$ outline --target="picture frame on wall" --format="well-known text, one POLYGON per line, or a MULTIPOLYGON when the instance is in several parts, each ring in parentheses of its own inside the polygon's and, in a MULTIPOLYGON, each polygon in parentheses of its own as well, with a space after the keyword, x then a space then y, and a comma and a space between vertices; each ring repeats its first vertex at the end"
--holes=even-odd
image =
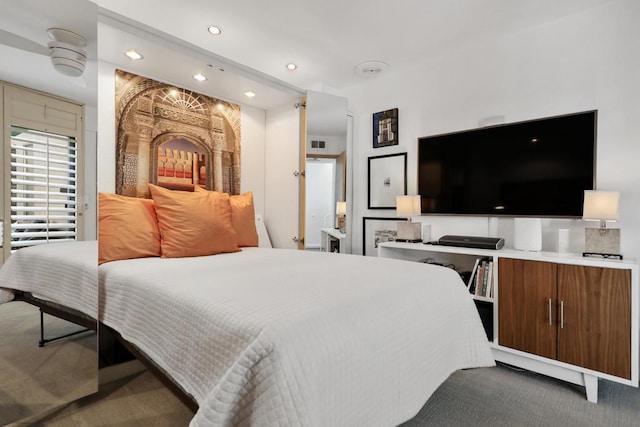
POLYGON ((373 114, 373 148, 377 148, 396 145, 399 145, 398 132, 398 108, 378 112, 373 114))
POLYGON ((368 159, 368 209, 396 209, 396 196, 407 194, 407 153, 401 153, 370 157, 368 159))
POLYGON ((397 222, 402 221, 407 221, 407 218, 383 217, 363 217, 363 256, 377 256, 378 243, 389 241, 395 241, 397 234, 397 222))

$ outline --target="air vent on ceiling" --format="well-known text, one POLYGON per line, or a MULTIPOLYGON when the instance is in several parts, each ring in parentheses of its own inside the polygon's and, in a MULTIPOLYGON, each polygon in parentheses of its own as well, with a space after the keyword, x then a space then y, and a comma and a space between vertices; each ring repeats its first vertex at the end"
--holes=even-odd
POLYGON ((318 140, 312 140, 311 143, 311 148, 314 149, 326 149, 326 141, 318 140))

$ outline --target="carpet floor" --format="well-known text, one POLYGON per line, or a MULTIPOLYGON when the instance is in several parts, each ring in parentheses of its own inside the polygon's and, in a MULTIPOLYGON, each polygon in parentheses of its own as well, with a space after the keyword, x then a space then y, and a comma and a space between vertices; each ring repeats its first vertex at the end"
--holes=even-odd
MULTIPOLYGON (((415 417, 401 426, 406 427, 491 426, 554 427, 614 426, 624 427, 640 426, 640 389, 601 380, 599 386, 599 404, 592 404, 585 399, 584 388, 533 373, 518 371, 502 366, 455 372, 433 395, 415 417)), ((98 393, 66 406, 30 425, 57 426, 187 426, 193 414, 148 372, 102 386, 98 393)))

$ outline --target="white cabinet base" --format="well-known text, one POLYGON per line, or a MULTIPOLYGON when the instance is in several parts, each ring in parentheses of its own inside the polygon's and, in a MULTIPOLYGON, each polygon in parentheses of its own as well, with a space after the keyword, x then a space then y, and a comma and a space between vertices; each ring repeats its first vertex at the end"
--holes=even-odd
POLYGON ((550 359, 534 355, 492 343, 491 346, 495 360, 510 365, 585 387, 586 396, 588 401, 593 403, 597 403, 598 397, 598 380, 601 378, 631 386, 638 386, 637 381, 627 380, 576 366, 550 359))

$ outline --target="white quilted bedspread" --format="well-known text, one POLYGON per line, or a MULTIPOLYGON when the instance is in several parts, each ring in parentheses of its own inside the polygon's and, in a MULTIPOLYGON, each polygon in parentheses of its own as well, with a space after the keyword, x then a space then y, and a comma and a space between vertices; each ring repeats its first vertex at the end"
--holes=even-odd
POLYGON ((446 268, 388 259, 276 249, 246 248, 240 253, 194 258, 170 259, 151 258, 113 262, 100 266, 102 320, 143 351, 198 400, 199 407, 191 426, 393 426, 413 417, 442 382, 457 369, 495 365, 473 301, 456 273, 446 268))
POLYGON ((32 293, 36 297, 57 303, 82 312, 97 319, 97 276, 98 272, 97 261, 98 257, 97 241, 79 241, 73 242, 54 243, 22 248, 12 254, 0 269, 0 303, 9 301, 13 299, 13 290, 19 290, 32 293))

